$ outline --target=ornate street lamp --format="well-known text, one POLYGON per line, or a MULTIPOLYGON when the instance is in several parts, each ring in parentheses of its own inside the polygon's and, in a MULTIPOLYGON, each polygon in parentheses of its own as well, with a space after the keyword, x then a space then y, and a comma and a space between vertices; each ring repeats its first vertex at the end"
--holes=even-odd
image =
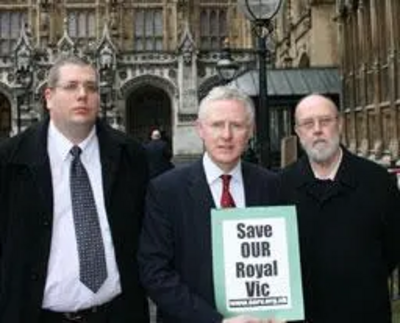
POLYGON ((100 83, 102 114, 102 118, 107 122, 107 112, 112 106, 113 89, 114 77, 115 77, 114 72, 114 54, 109 47, 104 47, 99 54, 99 65, 100 83))
POLYGON ((226 84, 233 80, 235 77, 239 68, 239 66, 237 62, 233 59, 231 55, 231 51, 229 46, 229 42, 226 40, 224 43, 224 45, 218 61, 216 67, 218 74, 223 83, 226 84))
POLYGON ((17 114, 17 126, 18 134, 22 129, 22 106, 24 105, 26 111, 28 111, 30 103, 31 87, 33 81, 32 60, 33 62, 32 54, 27 47, 22 47, 16 52, 15 61, 15 68, 16 92, 17 114))
POLYGON ((252 21, 253 27, 253 31, 257 38, 258 44, 257 53, 258 51, 259 83, 259 98, 258 107, 256 115, 256 134, 260 157, 260 161, 262 165, 269 168, 271 165, 270 132, 270 122, 268 101, 267 80, 267 66, 266 62, 267 50, 266 41, 271 32, 273 27, 271 23, 272 19, 278 12, 282 2, 282 0, 238 0, 238 5, 240 9, 249 20, 252 21))
POLYGON ((22 129, 22 105, 26 106, 24 110, 28 111, 29 110, 31 90, 30 88, 33 81, 33 77, 32 72, 28 69, 22 68, 18 68, 15 73, 18 86, 16 93, 17 93, 17 126, 18 134, 22 129))

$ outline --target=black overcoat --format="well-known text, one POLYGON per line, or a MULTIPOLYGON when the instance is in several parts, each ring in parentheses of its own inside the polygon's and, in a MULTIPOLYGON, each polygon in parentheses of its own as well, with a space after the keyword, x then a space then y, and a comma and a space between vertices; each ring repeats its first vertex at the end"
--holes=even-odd
POLYGON ((388 291, 388 277, 400 258, 400 194, 394 182, 384 168, 372 162, 354 155, 343 148, 343 158, 334 182, 330 184, 317 181, 314 177, 308 160, 304 157, 281 173, 283 196, 287 202, 297 204, 304 294, 308 321, 314 323, 390 323, 390 303, 388 291))
MULTIPOLYGON (((48 119, 18 135, 4 142, 0 147, 0 322, 25 323, 37 323, 41 308, 45 283, 52 235, 53 213, 53 201, 51 172, 47 150, 47 139, 48 119)), ((124 313, 122 322, 148 322, 148 311, 146 297, 138 282, 138 273, 136 261, 136 254, 147 182, 147 164, 144 151, 135 141, 99 121, 97 127, 102 170, 105 204, 115 250, 116 259, 120 274, 122 289, 121 309, 124 313)))

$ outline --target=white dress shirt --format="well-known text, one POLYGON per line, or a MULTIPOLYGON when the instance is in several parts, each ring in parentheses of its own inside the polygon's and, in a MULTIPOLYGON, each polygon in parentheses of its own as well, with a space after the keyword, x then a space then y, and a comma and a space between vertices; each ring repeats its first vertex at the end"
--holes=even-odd
POLYGON ((70 190, 70 166, 72 159, 70 152, 73 145, 66 137, 62 135, 51 121, 48 132, 48 144, 47 148, 51 167, 53 191, 53 222, 51 247, 43 302, 42 307, 49 310, 59 312, 71 312, 105 303, 121 293, 120 279, 115 256, 111 233, 105 209, 98 137, 94 126, 89 136, 78 146, 82 149, 81 160, 88 174, 93 192, 99 219, 105 251, 108 277, 97 293, 95 294, 79 281, 79 261, 72 209, 70 190))
MULTIPOLYGON (((220 204, 223 186, 222 178, 221 180, 220 175, 226 174, 212 161, 207 152, 203 155, 203 166, 205 171, 207 182, 211 190, 214 201, 217 208, 221 208, 220 204)), ((233 198, 236 207, 242 208, 246 206, 243 178, 241 168, 241 163, 239 162, 228 174, 232 176, 230 183, 230 192, 233 198)))

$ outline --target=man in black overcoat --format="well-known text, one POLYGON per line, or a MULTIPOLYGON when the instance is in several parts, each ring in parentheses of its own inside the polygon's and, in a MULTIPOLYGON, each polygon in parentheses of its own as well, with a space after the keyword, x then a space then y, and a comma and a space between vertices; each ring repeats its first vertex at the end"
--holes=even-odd
POLYGON ((151 134, 150 139, 151 139, 145 146, 146 152, 149 168, 149 177, 153 178, 175 167, 171 162, 172 154, 167 142, 162 138, 161 133, 158 129, 154 129, 151 134))
POLYGON ((388 277, 399 262, 400 256, 400 194, 386 170, 378 164, 353 154, 340 145, 340 136, 342 128, 342 121, 337 108, 332 101, 320 95, 310 95, 300 101, 295 111, 295 129, 305 153, 298 161, 284 170, 281 175, 283 191, 286 201, 297 205, 306 318, 310 323, 391 323, 391 314, 388 287, 388 277))
POLYGON ((139 283, 136 255, 147 181, 147 164, 144 150, 138 143, 98 120, 99 102, 98 76, 94 68, 84 61, 75 57, 68 57, 59 60, 50 70, 45 96, 50 117, 20 134, 2 143, 0 147, 0 323, 59 323, 63 322, 110 323, 149 323, 147 300, 139 283), (89 218, 89 209, 98 234, 90 239, 96 240, 96 247, 89 249, 88 233, 76 219, 76 214, 80 214, 83 219, 89 218), (90 188, 85 191, 91 202, 83 199, 82 194, 73 195, 72 181, 82 183, 82 178, 89 178, 90 188), (97 256, 101 259, 99 268, 91 268, 90 279, 83 279, 83 268, 93 264, 97 256), (72 164, 82 172, 72 175, 72 164), (71 154, 77 150, 81 152, 79 158, 71 154), (102 276, 96 271, 101 267, 102 276), (79 244, 77 236, 83 237, 79 244), (96 286, 93 285, 93 276, 96 280, 96 286))

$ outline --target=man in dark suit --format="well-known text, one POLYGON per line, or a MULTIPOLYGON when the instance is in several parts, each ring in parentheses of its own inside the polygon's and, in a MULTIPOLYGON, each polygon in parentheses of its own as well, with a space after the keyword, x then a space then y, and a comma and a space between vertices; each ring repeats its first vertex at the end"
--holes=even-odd
POLYGON ((263 320, 252 317, 241 316, 228 319, 223 317, 215 308, 212 271, 211 231, 210 224, 211 209, 230 206, 240 207, 262 205, 270 205, 278 202, 276 175, 253 164, 239 161, 253 130, 254 120, 254 109, 252 101, 239 91, 223 87, 216 87, 200 102, 197 124, 197 131, 204 143, 205 151, 203 158, 190 165, 177 168, 158 177, 151 182, 148 191, 145 217, 138 257, 142 282, 152 300, 156 303, 163 315, 163 323, 252 323, 271 322, 267 318, 263 320), (229 193, 224 194, 223 178, 230 178, 229 193))
POLYGON ((147 181, 147 164, 144 152, 140 145, 97 119, 99 108, 98 76, 94 68, 80 58, 68 57, 57 61, 49 72, 45 96, 50 118, 32 127, 0 145, 0 322, 21 323, 50 323, 73 322, 102 323, 149 323, 147 302, 144 292, 139 283, 136 255, 147 181))
POLYGON ((295 110, 296 131, 306 155, 283 171, 282 176, 283 197, 290 203, 297 205, 306 320, 313 323, 391 323, 388 277, 400 260, 400 193, 385 169, 373 162, 357 156, 340 146, 340 136, 342 128, 342 120, 334 103, 321 95, 310 95, 301 100, 295 110))
POLYGON ((174 166, 171 161, 172 153, 168 146, 168 143, 162 138, 160 130, 154 129, 151 133, 150 140, 145 146, 149 168, 149 175, 151 179, 173 168, 174 166))

